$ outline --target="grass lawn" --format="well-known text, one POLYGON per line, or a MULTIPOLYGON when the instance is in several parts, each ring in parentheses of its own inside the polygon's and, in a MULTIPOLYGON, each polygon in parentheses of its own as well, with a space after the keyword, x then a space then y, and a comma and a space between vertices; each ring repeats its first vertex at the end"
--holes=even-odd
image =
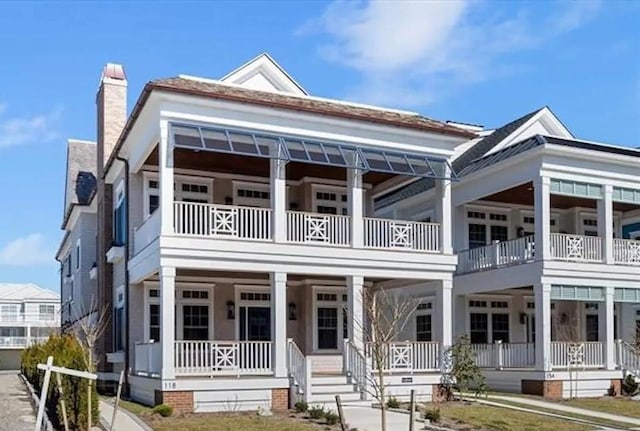
POLYGON ((143 416, 144 420, 152 427, 154 431, 208 431, 212 430, 219 431, 317 431, 323 428, 310 424, 303 423, 283 416, 261 417, 254 414, 249 415, 237 414, 197 414, 166 418, 155 416, 143 416))
POLYGON ((562 403, 577 408, 582 408, 602 412, 637 418, 640 418, 640 403, 627 398, 620 398, 605 397, 601 398, 588 398, 568 400, 562 403))
POLYGON ((593 426, 577 424, 563 420, 502 408, 470 403, 445 403, 428 405, 429 408, 436 407, 440 409, 443 425, 459 430, 474 430, 478 429, 504 431, 586 431, 595 430, 593 426))

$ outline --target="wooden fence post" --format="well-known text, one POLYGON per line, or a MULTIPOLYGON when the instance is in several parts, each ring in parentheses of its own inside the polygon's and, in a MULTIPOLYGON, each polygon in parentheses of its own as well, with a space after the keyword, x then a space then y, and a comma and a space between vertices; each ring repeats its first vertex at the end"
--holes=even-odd
POLYGON ((337 406, 340 423, 341 429, 341 431, 348 431, 343 412, 342 407, 340 395, 335 395, 335 398, 337 406))

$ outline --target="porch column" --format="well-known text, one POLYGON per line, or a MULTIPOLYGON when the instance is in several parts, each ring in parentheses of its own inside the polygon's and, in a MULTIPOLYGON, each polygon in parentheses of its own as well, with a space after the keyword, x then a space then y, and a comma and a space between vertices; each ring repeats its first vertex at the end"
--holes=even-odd
POLYGON ((615 348, 614 329, 614 297, 615 287, 606 287, 604 290, 604 302, 600 303, 598 320, 599 324, 599 341, 603 343, 603 348, 604 364, 607 370, 614 370, 616 367, 615 348))
POLYGON ((271 222, 273 240, 276 242, 285 242, 287 238, 286 199, 286 161, 276 158, 270 160, 270 176, 271 198, 272 217, 271 222))
POLYGON ((364 307, 363 303, 364 287, 364 278, 361 276, 349 276, 346 278, 347 284, 348 310, 348 332, 351 343, 359 349, 363 349, 364 345, 364 307))
POLYGON ((598 229, 598 235, 601 239, 602 243, 602 256, 606 264, 614 264, 613 247, 613 203, 612 199, 613 191, 613 186, 609 184, 603 185, 603 198, 597 201, 598 229))
POLYGON ((441 342, 443 347, 447 347, 453 345, 453 333, 452 329, 453 321, 452 316, 453 312, 452 289, 452 280, 442 280, 440 283, 441 287, 436 290, 435 301, 435 305, 434 303, 436 321, 435 328, 436 339, 441 342))
POLYGON ((281 272, 270 272, 271 292, 271 315, 272 339, 273 343, 272 352, 272 364, 275 377, 287 377, 287 361, 286 357, 287 347, 287 316, 286 291, 287 273, 281 272))
POLYGON ((544 177, 535 178, 534 185, 535 226, 535 237, 534 235, 536 260, 548 260, 550 257, 550 177, 544 177))
POLYGON ((440 180, 436 180, 436 212, 435 217, 440 226, 439 230, 440 248, 443 254, 453 254, 453 249, 452 228, 453 224, 452 209, 451 182, 448 178, 451 174, 451 169, 447 163, 444 168, 444 173, 445 179, 440 180))
POLYGON ((535 340, 536 370, 550 371, 551 367, 551 284, 538 284, 534 286, 535 305, 536 319, 535 323, 536 327, 535 340))
POLYGON ((351 248, 362 248, 364 244, 364 227, 363 216, 364 212, 363 199, 363 190, 362 177, 363 173, 361 169, 347 169, 348 202, 349 206, 351 237, 351 248))
POLYGON ((159 199, 161 213, 160 214, 160 231, 161 235, 170 235, 174 233, 174 172, 173 149, 173 144, 172 140, 169 136, 169 125, 167 120, 160 120, 159 160, 159 199))
POLYGON ((175 378, 174 348, 175 340, 175 279, 176 271, 174 267, 161 266, 159 273, 160 281, 161 323, 161 333, 160 338, 162 353, 162 357, 161 380, 171 380, 175 378))

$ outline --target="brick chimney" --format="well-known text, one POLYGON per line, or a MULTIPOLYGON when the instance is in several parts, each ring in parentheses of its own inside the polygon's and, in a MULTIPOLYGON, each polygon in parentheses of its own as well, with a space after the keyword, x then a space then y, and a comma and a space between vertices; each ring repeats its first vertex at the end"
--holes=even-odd
POLYGON ((109 372, 113 370, 112 365, 106 361, 106 354, 113 352, 113 265, 107 262, 106 253, 112 247, 113 215, 113 186, 105 182, 104 176, 105 166, 111 155, 127 120, 127 82, 123 65, 107 63, 103 70, 96 98, 97 112, 97 218, 98 222, 97 249, 97 299, 99 312, 106 311, 110 319, 98 343, 99 371, 109 372))

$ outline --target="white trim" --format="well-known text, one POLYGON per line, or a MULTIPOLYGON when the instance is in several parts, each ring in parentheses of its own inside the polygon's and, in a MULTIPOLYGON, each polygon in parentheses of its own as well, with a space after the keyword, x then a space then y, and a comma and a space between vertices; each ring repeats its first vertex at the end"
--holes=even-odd
POLYGON ((312 303, 312 339, 313 341, 311 354, 334 354, 342 352, 343 343, 341 342, 344 331, 343 324, 345 310, 348 300, 343 300, 343 296, 348 294, 346 286, 330 285, 332 286, 311 285, 312 303), (318 349, 318 341, 317 310, 319 306, 326 308, 334 307, 338 309, 337 321, 337 349, 318 349), (335 302, 331 301, 317 301, 317 293, 322 293, 337 294, 337 299, 335 302))

